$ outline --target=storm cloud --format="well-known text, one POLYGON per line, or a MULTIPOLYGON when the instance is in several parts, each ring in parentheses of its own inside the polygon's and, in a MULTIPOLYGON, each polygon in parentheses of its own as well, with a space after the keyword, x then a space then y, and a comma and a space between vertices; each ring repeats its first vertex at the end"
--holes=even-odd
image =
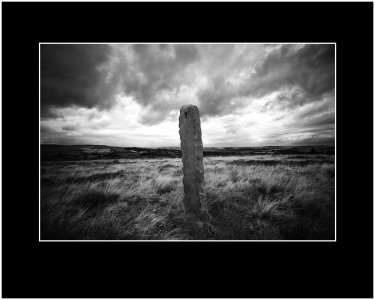
POLYGON ((108 59, 112 49, 107 45, 50 44, 42 44, 40 50, 41 102, 42 116, 48 115, 50 107, 66 107, 72 105, 88 107, 98 106, 99 107, 109 107, 116 91, 109 85, 105 81, 106 72, 103 68, 108 59))
POLYGON ((276 91, 280 91, 276 99, 280 100, 276 104, 290 107, 322 99, 325 94, 333 93, 335 85, 335 68, 334 45, 327 45, 306 45, 296 51, 294 45, 284 45, 268 54, 265 59, 256 64, 255 68, 249 71, 244 65, 238 65, 228 73, 212 78, 211 83, 208 88, 204 89, 199 92, 199 101, 203 109, 203 114, 216 115, 223 115, 245 105, 243 97, 247 102, 254 98, 262 97, 276 91), (241 78, 236 78, 236 74, 246 74, 241 78))
MULTIPOLYGON (((44 142, 52 141, 51 130, 60 132, 67 142, 84 140, 83 128, 99 130, 116 127, 114 120, 123 116, 125 124, 134 128, 142 128, 145 132, 166 124, 177 120, 179 109, 182 105, 190 103, 198 106, 204 124, 214 133, 215 121, 223 123, 222 138, 211 138, 212 141, 236 140, 236 135, 245 134, 248 138, 243 141, 258 143, 278 141, 275 136, 277 130, 258 126, 267 120, 288 129, 293 128, 300 130, 304 140, 319 141, 319 137, 313 135, 314 130, 318 132, 319 126, 330 126, 330 137, 324 136, 324 141, 334 140, 335 82, 335 44, 41 44, 40 50, 41 92, 41 116, 44 128, 49 127, 50 131, 43 130, 44 142), (265 130, 264 134, 248 133, 239 128, 251 124, 258 130, 265 130), (79 111, 82 115, 76 118, 71 115, 75 111, 79 111), (304 129, 311 128, 311 134, 307 136, 304 129)), ((101 135, 95 131, 95 136, 101 135)))

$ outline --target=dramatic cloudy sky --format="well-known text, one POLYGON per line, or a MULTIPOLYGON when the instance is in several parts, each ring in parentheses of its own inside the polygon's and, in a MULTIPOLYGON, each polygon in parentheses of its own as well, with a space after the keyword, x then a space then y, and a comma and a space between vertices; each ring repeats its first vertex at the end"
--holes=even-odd
POLYGON ((40 52, 41 90, 41 143, 76 144, 96 144, 118 146, 159 147, 168 146, 179 146, 178 121, 180 107, 185 104, 197 105, 201 114, 203 146, 256 146, 279 145, 333 145, 335 136, 335 46, 331 44, 122 44, 42 44, 40 52))

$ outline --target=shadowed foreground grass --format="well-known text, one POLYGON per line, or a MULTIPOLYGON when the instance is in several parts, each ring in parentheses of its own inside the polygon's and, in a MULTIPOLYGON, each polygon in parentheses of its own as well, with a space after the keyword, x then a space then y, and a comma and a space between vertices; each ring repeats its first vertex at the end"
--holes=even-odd
POLYGON ((51 162, 43 162, 41 168, 41 239, 82 240, 121 239, 148 240, 257 240, 334 239, 335 217, 334 185, 335 179, 334 161, 332 156, 306 157, 253 157, 213 157, 204 159, 205 171, 205 186, 209 211, 211 218, 209 226, 204 226, 185 214, 182 204, 183 193, 182 176, 182 164, 180 159, 165 159, 105 161, 51 162))

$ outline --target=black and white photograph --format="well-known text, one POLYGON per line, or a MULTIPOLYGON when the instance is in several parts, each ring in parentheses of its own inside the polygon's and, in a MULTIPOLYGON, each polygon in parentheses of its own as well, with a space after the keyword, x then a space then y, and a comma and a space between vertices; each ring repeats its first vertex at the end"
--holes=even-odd
POLYGON ((373 245, 374 229, 374 95, 373 2, 187 1, 61 1, 17 2, 10 0, 1 3, 2 100, 1 111, 1 275, 1 298, 202 298, 297 298, 372 298, 374 293, 373 245))
POLYGON ((40 79, 40 240, 196 241, 336 241, 336 221, 335 166, 336 43, 240 43, 236 44, 204 43, 141 43, 137 44, 79 43, 39 43, 40 79))

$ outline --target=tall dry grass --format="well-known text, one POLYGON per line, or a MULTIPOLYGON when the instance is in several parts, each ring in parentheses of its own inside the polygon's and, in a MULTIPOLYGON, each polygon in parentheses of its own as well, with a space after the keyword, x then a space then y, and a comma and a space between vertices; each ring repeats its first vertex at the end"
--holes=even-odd
POLYGON ((209 240, 298 239, 334 239, 334 177, 335 171, 333 161, 313 159, 301 160, 272 158, 263 158, 267 163, 254 163, 254 158, 232 157, 218 158, 212 157, 204 159, 205 169, 205 186, 209 212, 211 216, 210 226, 206 227, 185 214, 182 204, 183 193, 182 178, 182 165, 180 159, 162 159, 78 162, 45 162, 41 168, 41 239, 91 239, 177 240, 200 239, 209 240), (270 159, 278 163, 269 163, 270 159))

